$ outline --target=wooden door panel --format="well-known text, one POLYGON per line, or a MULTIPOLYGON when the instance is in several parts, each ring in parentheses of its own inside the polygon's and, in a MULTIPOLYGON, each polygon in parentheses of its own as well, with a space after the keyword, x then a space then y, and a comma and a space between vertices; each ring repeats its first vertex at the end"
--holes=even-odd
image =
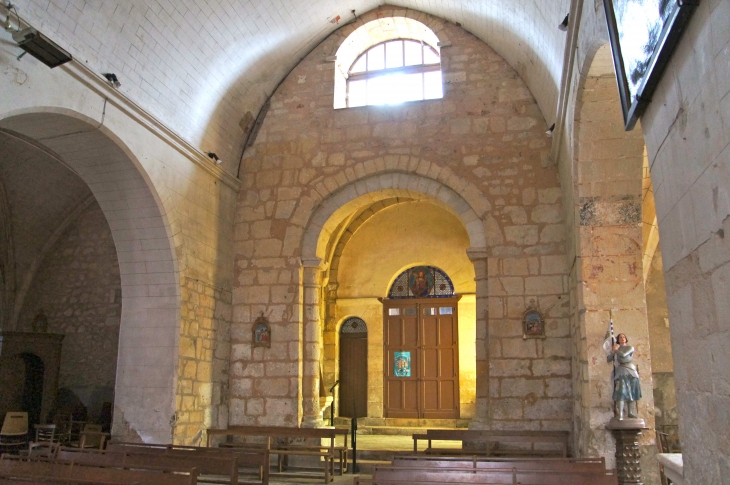
POLYGON ((362 417, 367 415, 367 337, 362 338, 348 338, 343 336, 340 341, 340 377, 339 400, 339 416, 348 417, 362 417))
POLYGON ((444 317, 443 315, 439 320, 439 341, 438 345, 443 346, 447 346, 452 347, 457 343, 457 339, 455 333, 455 328, 452 316, 444 317))
POLYGON ((433 410, 439 410, 439 391, 438 387, 439 383, 435 380, 423 380, 423 393, 424 395, 423 400, 424 406, 423 404, 424 411, 433 410))
POLYGON ((384 302, 384 368, 384 417, 443 418, 459 418, 458 361, 458 337, 457 298, 442 301, 426 300, 409 300, 407 304, 403 302, 384 302), (394 352, 411 352, 411 374, 408 378, 394 376, 394 352))
POLYGON ((451 379, 458 377, 456 374, 455 365, 455 352, 453 348, 448 348, 446 349, 440 349, 438 353, 438 363, 439 361, 438 377, 442 378, 451 379))
POLYGON ((416 317, 403 317, 402 326, 402 335, 401 340, 399 345, 403 346, 412 347, 417 347, 418 343, 418 325, 416 317))
POLYGON ((426 349, 422 351, 423 355, 423 371, 421 377, 425 379, 428 378, 436 378, 440 376, 439 368, 440 366, 440 355, 438 349, 426 349))
POLYGON ((439 343, 438 335, 439 331, 439 326, 437 317, 423 316, 423 339, 422 344, 424 347, 428 347, 437 346, 439 343))

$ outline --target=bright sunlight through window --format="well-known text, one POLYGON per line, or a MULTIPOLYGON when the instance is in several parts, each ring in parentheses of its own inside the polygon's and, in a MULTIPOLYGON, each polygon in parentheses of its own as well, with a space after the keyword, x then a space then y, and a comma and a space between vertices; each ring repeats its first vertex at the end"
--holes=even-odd
POLYGON ((347 88, 347 107, 375 105, 397 104, 409 101, 443 98, 442 79, 439 54, 430 46, 422 42, 409 40, 394 40, 375 45, 355 60, 348 73, 347 88))

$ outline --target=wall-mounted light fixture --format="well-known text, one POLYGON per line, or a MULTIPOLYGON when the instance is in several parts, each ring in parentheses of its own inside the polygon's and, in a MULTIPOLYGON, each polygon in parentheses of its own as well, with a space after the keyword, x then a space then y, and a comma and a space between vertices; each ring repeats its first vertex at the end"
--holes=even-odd
POLYGON ((109 82, 113 87, 118 88, 121 86, 121 82, 118 80, 117 76, 113 73, 103 73, 103 75, 109 82))
POLYGON ((569 14, 566 14, 566 15, 563 21, 558 25, 559 30, 564 31, 564 32, 568 30, 569 20, 569 14))
POLYGON ((5 30, 10 32, 14 30, 19 31, 20 20, 17 9, 11 2, 7 2, 6 6, 7 12, 7 16, 3 26, 5 30), (14 9, 16 17, 18 26, 14 28, 11 18, 11 13, 14 9))
POLYGON ((66 51, 54 42, 34 28, 30 27, 14 33, 12 38, 17 42, 19 47, 46 65, 52 68, 56 67, 72 60, 71 54, 66 51))
POLYGON ((545 133, 547 137, 552 137, 555 127, 555 123, 553 123, 545 133))
POLYGON ((211 152, 206 152, 206 153, 210 158, 214 160, 215 164, 218 165, 222 164, 223 162, 215 153, 211 152))

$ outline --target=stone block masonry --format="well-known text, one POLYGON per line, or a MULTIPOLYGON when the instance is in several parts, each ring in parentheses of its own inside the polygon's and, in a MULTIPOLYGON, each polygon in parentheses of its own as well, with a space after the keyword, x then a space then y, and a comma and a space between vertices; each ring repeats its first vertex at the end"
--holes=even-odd
POLYGON ((33 331, 32 322, 41 311, 47 316, 48 332, 63 334, 59 387, 71 390, 86 406, 91 419, 99 419, 103 402, 113 402, 121 310, 121 290, 120 273, 116 250, 106 218, 96 202, 92 202, 69 227, 45 256, 36 273, 25 299, 19 319, 20 328, 24 331, 33 331))
MULTIPOLYGON (((454 210, 460 214, 474 213, 461 221, 471 235, 475 226, 488 235, 489 285, 477 285, 477 309, 489 297, 488 326, 477 324, 477 361, 488 357, 495 376, 476 399, 491 399, 492 408, 477 405, 476 418, 496 426, 570 430, 571 362, 567 276, 562 202, 556 168, 549 164, 549 145, 544 133, 547 127, 538 107, 516 72, 488 46, 461 28, 418 12, 384 7, 363 16, 356 25, 345 27, 325 40, 296 67, 271 98, 271 108, 252 147, 245 153, 235 226, 235 266, 233 302, 230 424, 298 424, 303 416, 298 403, 308 385, 301 382, 305 356, 318 355, 317 340, 303 334, 302 321, 320 321, 302 299, 301 251, 306 227, 320 227, 320 237, 336 248, 336 221, 313 218, 314 210, 335 200, 354 200, 361 210, 381 200, 403 197, 444 202, 447 188, 463 197, 466 205, 454 210), (354 29, 372 19, 390 16, 410 16, 428 25, 442 41, 451 41, 451 47, 441 49, 441 65, 444 76, 444 99, 394 105, 333 110, 333 65, 325 61, 354 29), (522 339, 522 314, 533 299, 546 318, 546 339, 522 339), (250 348, 252 321, 263 312, 272 323, 272 348, 250 348)), ((477 380, 487 375, 477 368, 477 380)), ((328 270, 323 261, 324 279, 328 270)))

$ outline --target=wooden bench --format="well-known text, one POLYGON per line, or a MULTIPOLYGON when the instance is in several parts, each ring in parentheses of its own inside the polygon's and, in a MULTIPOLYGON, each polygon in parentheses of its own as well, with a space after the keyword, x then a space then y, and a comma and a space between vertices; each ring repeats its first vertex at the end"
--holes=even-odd
MULTIPOLYGON (((37 477, 32 479, 24 478, 0 478, 0 485, 122 485, 121 482, 92 481, 86 480, 59 478, 37 477)), ((140 485, 139 481, 130 483, 124 482, 124 485, 140 485)))
MULTIPOLYGON (((236 459, 238 468, 254 468, 258 470, 262 485, 268 485, 269 477, 269 445, 250 449, 236 448, 219 448, 186 446, 166 444, 154 444, 119 442, 108 442, 106 451, 113 452, 136 453, 150 455, 159 455, 178 456, 188 459, 193 458, 197 460, 194 466, 198 467, 200 474, 216 474, 212 469, 208 467, 206 457, 232 457, 236 459)), ((234 476, 231 474, 231 483, 233 483, 234 476)))
MULTIPOLYGON (((339 458, 341 475, 344 470, 347 453, 347 430, 331 428, 300 428, 269 426, 234 426, 227 429, 207 429, 207 443, 209 447, 215 436, 251 438, 259 437, 268 439, 270 444, 269 454, 277 456, 278 472, 282 474, 287 456, 305 456, 322 458, 325 484, 333 480, 335 459, 339 458), (337 447, 335 442, 337 436, 344 436, 345 442, 343 447, 337 447), (317 441, 317 443, 292 443, 290 439, 317 441), (329 444, 323 445, 321 440, 328 440, 329 444), (283 439, 287 441, 284 444, 278 442, 283 439)), ((251 447, 252 443, 241 444, 228 442, 220 445, 228 447, 251 447)))
POLYGON ((414 468, 454 468, 477 469, 504 469, 516 468, 522 470, 564 470, 584 472, 602 472, 606 470, 604 457, 596 458, 512 458, 480 457, 474 456, 470 458, 462 457, 450 457, 415 455, 417 456, 397 455, 393 458, 392 466, 397 467, 414 468))
MULTIPOLYGON (((200 474, 228 477, 225 481, 233 485, 238 485, 238 469, 236 457, 231 456, 201 455, 193 452, 186 455, 172 454, 154 454, 137 452, 95 450, 86 450, 70 448, 61 448, 56 456, 56 461, 69 462, 84 465, 142 469, 149 466, 174 470, 183 470, 187 468, 195 467, 200 474)), ((218 483, 222 480, 211 477, 206 477, 206 482, 218 483)))
POLYGON ((19 478, 31 480, 44 481, 62 479, 60 480, 98 483, 103 482, 122 484, 137 483, 141 485, 197 485, 197 469, 192 467, 171 469, 145 465, 132 469, 113 466, 102 466, 84 465, 72 462, 50 461, 43 459, 32 459, 14 456, 3 455, 0 461, 0 478, 15 479, 19 478))
POLYGON ((615 472, 606 470, 593 472, 560 470, 544 470, 509 468, 476 469, 454 468, 423 468, 390 466, 392 467, 374 467, 372 480, 356 479, 355 484, 391 485, 410 484, 467 484, 512 485, 516 484, 527 485, 618 485, 618 478, 615 472))
POLYGON ((412 434, 414 453, 418 453, 418 440, 428 440, 428 447, 423 452, 427 454, 456 455, 462 454, 490 456, 495 455, 509 456, 514 455, 554 455, 567 457, 569 435, 568 431, 544 431, 486 430, 475 430, 459 429, 455 430, 435 429, 428 429, 425 434, 412 434), (442 448, 436 448, 431 445, 433 440, 448 441, 462 441, 462 449, 442 448), (522 444, 529 444, 531 449, 518 449, 498 448, 501 443, 522 444), (480 443, 486 443, 486 449, 480 449, 464 446, 463 442, 480 443), (553 449, 537 449, 534 445, 550 445, 553 449))

